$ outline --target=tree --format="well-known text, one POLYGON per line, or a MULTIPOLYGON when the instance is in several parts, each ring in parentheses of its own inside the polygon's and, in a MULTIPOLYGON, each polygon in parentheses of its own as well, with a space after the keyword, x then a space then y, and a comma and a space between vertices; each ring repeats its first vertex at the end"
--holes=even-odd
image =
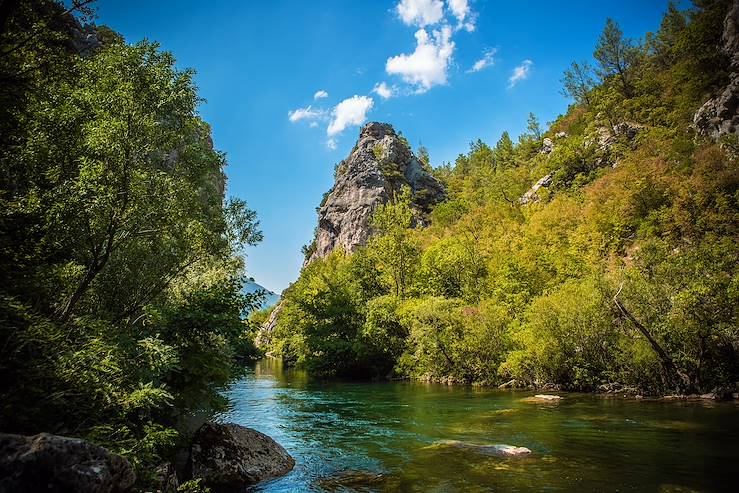
POLYGON ((536 141, 541 140, 542 136, 542 130, 540 126, 539 122, 536 116, 533 112, 530 112, 528 116, 527 123, 527 130, 528 134, 532 136, 536 141))
POLYGON ((685 13, 679 10, 677 3, 673 0, 669 1, 667 10, 664 15, 658 32, 653 41, 654 49, 657 60, 662 66, 666 67, 675 62, 674 49, 687 25, 687 21, 685 13))
POLYGON ((369 240, 367 251, 376 261, 382 278, 392 294, 401 298, 405 297, 413 281, 412 277, 417 267, 418 262, 419 248, 410 237, 409 232, 414 220, 414 212, 411 206, 411 191, 405 187, 391 202, 378 206, 372 218, 372 226, 375 236, 369 240))
POLYGON ((613 19, 609 18, 597 44, 593 55, 599 64, 598 74, 602 79, 617 78, 620 84, 625 97, 630 98, 633 94, 632 76, 631 71, 637 62, 640 54, 639 48, 635 47, 630 39, 624 37, 622 32, 618 25, 613 19))
POLYGON ((505 169, 513 166, 514 162, 514 145, 507 131, 504 131, 501 136, 495 147, 494 152, 496 167, 499 170, 505 169))
POLYGON ((427 171, 431 171, 431 167, 430 156, 427 148, 423 144, 419 144, 419 146, 417 150, 417 154, 419 159, 424 167, 427 171))
POLYGON ((590 93, 595 86, 596 82, 592 68, 588 62, 584 61, 579 63, 573 61, 569 69, 565 70, 561 82, 563 86, 562 93, 565 97, 569 97, 575 100, 576 103, 588 106, 591 104, 591 100, 590 93))

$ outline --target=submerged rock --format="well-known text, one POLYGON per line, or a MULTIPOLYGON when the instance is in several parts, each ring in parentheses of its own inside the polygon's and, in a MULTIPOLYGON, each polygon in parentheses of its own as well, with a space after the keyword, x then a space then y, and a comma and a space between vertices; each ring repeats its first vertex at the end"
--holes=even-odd
POLYGON ((245 487, 263 480, 282 476, 294 468, 295 462, 285 449, 271 438, 255 430, 231 423, 227 424, 206 423, 195 434, 191 447, 189 470, 193 478, 202 478, 204 483, 215 493, 243 491, 245 487))
POLYGON ((449 448, 470 450, 481 454, 499 457, 521 457, 531 454, 531 450, 527 448, 505 444, 495 444, 489 445, 468 443, 455 440, 445 440, 424 448, 427 449, 440 449, 449 448))
POLYGON ((530 403, 558 403, 562 398, 561 396, 548 394, 538 394, 533 396, 521 399, 521 402, 530 403))
POLYGON ((401 481, 398 476, 362 470, 344 470, 325 477, 321 478, 316 482, 321 491, 336 492, 359 491, 397 491, 400 487, 401 481))
POLYGON ((29 493, 42 491, 78 493, 121 493, 129 491, 135 482, 136 476, 130 464, 127 460, 85 440, 43 433, 33 436, 26 436, 10 434, 0 434, 0 493, 29 493))

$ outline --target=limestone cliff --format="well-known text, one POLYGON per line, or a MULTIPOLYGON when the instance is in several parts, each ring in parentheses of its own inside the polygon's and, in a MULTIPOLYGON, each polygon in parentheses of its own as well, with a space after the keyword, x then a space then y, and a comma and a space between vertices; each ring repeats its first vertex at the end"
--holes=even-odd
POLYGON ((392 126, 386 123, 370 122, 361 129, 358 141, 349 156, 337 166, 335 185, 324 197, 318 211, 318 225, 315 238, 306 255, 306 264, 317 258, 324 257, 337 248, 352 252, 365 243, 370 235, 370 220, 373 212, 378 205, 386 203, 405 186, 411 190, 414 204, 420 213, 428 211, 432 205, 446 199, 445 191, 442 185, 412 152, 406 140, 396 133, 392 126))

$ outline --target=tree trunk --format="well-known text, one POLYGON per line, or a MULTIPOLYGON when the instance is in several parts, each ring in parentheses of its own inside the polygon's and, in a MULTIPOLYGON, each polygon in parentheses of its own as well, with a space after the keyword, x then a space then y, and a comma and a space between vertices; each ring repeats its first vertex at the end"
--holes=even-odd
POLYGON ((669 378, 677 377, 679 382, 684 386, 685 390, 690 390, 692 387, 692 383, 689 377, 675 365, 671 358, 651 334, 649 330, 625 308, 618 298, 622 288, 624 288, 622 283, 618 291, 613 298, 614 303, 624 317, 632 323, 647 340, 652 348, 659 357, 665 372, 669 378))

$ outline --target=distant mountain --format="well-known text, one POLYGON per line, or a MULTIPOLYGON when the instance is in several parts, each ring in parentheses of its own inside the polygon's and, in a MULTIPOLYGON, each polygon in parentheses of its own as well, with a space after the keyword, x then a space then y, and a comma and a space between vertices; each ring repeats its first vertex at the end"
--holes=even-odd
POLYGON ((263 302, 260 308, 262 309, 269 308, 275 305, 280 299, 280 295, 270 291, 262 286, 251 280, 247 280, 244 286, 243 293, 248 294, 253 293, 259 290, 263 290, 267 292, 263 302))

